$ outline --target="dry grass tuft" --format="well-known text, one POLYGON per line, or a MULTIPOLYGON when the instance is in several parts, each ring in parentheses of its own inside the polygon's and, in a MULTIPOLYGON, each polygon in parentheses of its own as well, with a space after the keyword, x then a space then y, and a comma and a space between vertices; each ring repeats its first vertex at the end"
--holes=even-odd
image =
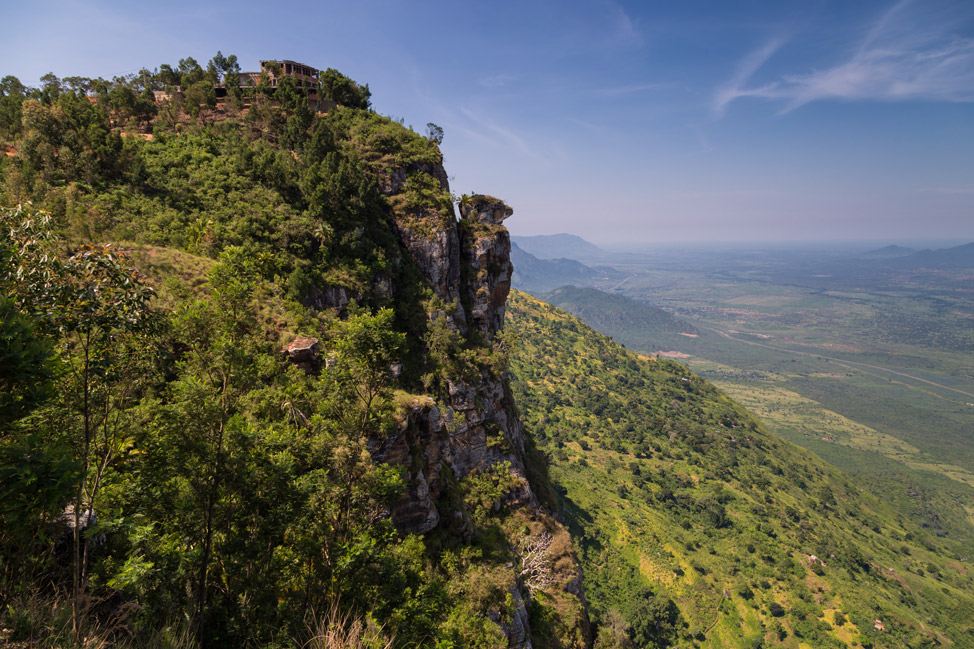
POLYGON ((384 634, 382 628, 377 626, 371 619, 357 617, 349 612, 342 613, 334 602, 322 616, 314 615, 308 627, 311 637, 302 645, 302 649, 392 649, 395 639, 384 634))

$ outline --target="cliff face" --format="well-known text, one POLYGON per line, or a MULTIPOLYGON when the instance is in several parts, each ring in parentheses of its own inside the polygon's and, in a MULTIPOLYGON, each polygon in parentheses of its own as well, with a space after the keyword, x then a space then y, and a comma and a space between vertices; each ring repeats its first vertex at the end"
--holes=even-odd
MULTIPOLYGON (((382 440, 373 453, 378 461, 409 466, 412 480, 408 492, 392 514, 398 529, 408 533, 427 533, 440 522, 442 514, 435 503, 443 493, 443 468, 448 468, 452 477, 462 479, 473 471, 507 461, 523 488, 509 496, 510 500, 537 505, 527 481, 523 460, 524 442, 518 419, 512 415, 514 403, 506 392, 502 377, 489 370, 483 370, 475 377, 449 377, 446 408, 431 405, 415 407, 397 436, 382 440), (503 437, 507 443, 488 444, 488 430, 503 437)), ((443 302, 457 302, 457 309, 429 314, 430 320, 445 319, 447 327, 463 336, 479 335, 485 344, 491 344, 502 327, 511 274, 509 234, 499 223, 513 211, 499 200, 484 196, 476 196, 461 207, 461 221, 453 228, 444 228, 424 238, 403 234, 408 229, 398 227, 403 245, 443 302)))
MULTIPOLYGON (((532 647, 528 602, 539 589, 558 605, 558 635, 545 646, 583 646, 587 643, 588 625, 579 569, 567 531, 539 504, 529 482, 525 459, 525 440, 514 402, 503 376, 504 366, 483 367, 446 378, 446 393, 437 405, 428 401, 412 406, 395 435, 375 442, 372 455, 378 461, 408 468, 408 490, 392 511, 393 521, 402 533, 425 534, 440 525, 469 541, 475 528, 469 512, 460 505, 464 481, 499 470, 508 473, 502 504, 520 523, 518 535, 509 538, 514 561, 509 562, 508 586, 514 610, 505 615, 489 615, 502 629, 511 647, 532 647), (541 557, 543 580, 524 568, 529 546, 541 557)), ((433 229, 417 232, 414 217, 396 220, 397 237, 445 307, 427 314, 431 321, 470 345, 503 353, 507 343, 501 335, 512 273, 510 236, 501 223, 514 212, 502 200, 477 194, 460 202, 460 219, 433 229)), ((445 183, 445 173, 430 174, 445 183)))

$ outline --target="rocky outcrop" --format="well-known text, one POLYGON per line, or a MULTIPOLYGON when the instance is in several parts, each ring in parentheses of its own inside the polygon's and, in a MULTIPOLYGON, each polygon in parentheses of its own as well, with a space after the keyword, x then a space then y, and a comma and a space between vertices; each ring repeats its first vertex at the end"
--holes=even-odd
POLYGON ((465 295, 470 301, 469 317, 471 326, 477 330, 488 340, 503 327, 506 300, 510 290, 513 266, 510 260, 511 247, 510 236, 502 224, 514 211, 502 201, 491 197, 478 195, 460 203, 461 219, 460 223, 462 256, 466 269, 465 295))
POLYGON ((350 302, 350 298, 347 291, 343 287, 325 285, 321 287, 313 286, 310 292, 303 298, 306 304, 318 310, 322 310, 329 309, 339 313, 343 312, 350 302))
POLYGON ((509 640, 509 646, 513 649, 533 649, 533 645, 530 639, 530 623, 525 600, 521 593, 519 588, 512 588, 510 592, 513 604, 513 611, 510 622, 501 622, 500 626, 509 640))
POLYGON ((460 294, 460 240, 456 229, 452 228, 435 231, 431 233, 418 231, 403 221, 395 221, 396 234, 439 298, 448 303, 458 301, 460 294))
POLYGON ((448 177, 442 164, 426 163, 417 163, 407 167, 399 166, 393 166, 380 170, 377 175, 377 183, 379 191, 386 196, 391 196, 401 193, 405 188, 409 175, 417 173, 424 173, 435 179, 445 191, 449 191, 448 177))
POLYGON ((53 558, 58 568, 55 579, 63 579, 71 574, 67 569, 72 565, 75 533, 76 528, 80 540, 83 558, 86 569, 92 562, 96 553, 106 545, 108 539, 104 533, 91 533, 98 523, 98 517, 93 509, 84 509, 75 517, 75 508, 73 504, 68 504, 56 521, 48 531, 53 542, 53 558))
MULTIPOLYGON (((436 209, 429 207, 394 219, 393 224, 397 237, 438 297, 446 304, 456 303, 457 309, 449 316, 456 321, 458 329, 465 332, 466 325, 464 314, 460 306, 461 284, 461 246, 459 233, 455 223, 443 223, 436 209)), ((381 191, 390 197, 401 193, 405 187, 407 179, 407 171, 397 166, 381 177, 381 191)), ((427 174, 436 180, 445 192, 449 192, 448 180, 442 165, 424 165, 415 166, 408 171, 427 174)))
POLYGON ((434 502, 443 489, 438 469, 443 463, 446 446, 448 419, 435 404, 417 403, 412 406, 403 423, 395 435, 378 440, 373 440, 370 450, 375 459, 397 466, 407 467, 407 491, 394 506, 391 512, 392 520, 401 531, 408 533, 424 533, 433 529, 440 522, 440 514, 434 502))
MULTIPOLYGON (((377 460, 408 467, 412 478, 408 492, 393 510, 393 520, 401 531, 424 534, 437 525, 443 514, 435 507, 443 488, 441 473, 445 466, 458 481, 472 472, 503 462, 509 462, 513 473, 525 486, 524 491, 511 495, 512 499, 534 503, 523 464, 524 439, 519 420, 512 415, 513 403, 505 388, 502 377, 489 370, 481 370, 475 379, 455 377, 448 381, 445 409, 418 408, 409 414, 398 434, 381 442, 372 451, 377 460)), ((442 301, 458 301, 457 314, 431 314, 431 318, 448 317, 449 326, 464 335, 477 331, 483 344, 489 344, 502 327, 512 268, 510 260, 510 237, 501 222, 514 212, 498 198, 476 195, 461 203, 461 220, 451 228, 433 232, 433 236, 415 237, 398 225, 400 240, 442 301)))
MULTIPOLYGON (((524 434, 500 367, 477 365, 447 379, 435 403, 417 398, 403 416, 395 434, 372 442, 371 451, 375 460, 404 467, 408 476, 407 493, 392 507, 391 518, 400 532, 422 534, 443 525, 466 540, 473 532, 473 523, 454 498, 445 498, 448 489, 455 488, 469 476, 502 466, 512 474, 505 504, 524 513, 527 521, 546 520, 553 529, 560 525, 541 509, 526 477, 524 434)), ((457 306, 428 313, 431 323, 445 317, 445 324, 470 347, 489 353, 500 340, 513 268, 510 260, 511 240, 503 223, 514 211, 501 200, 478 194, 460 202, 460 220, 449 224, 433 218, 417 226, 414 213, 394 221, 398 240, 442 303, 457 306)), ((574 612, 570 625, 581 640, 563 646, 584 646, 588 625, 578 568, 567 532, 562 529, 561 566, 570 566, 551 581, 551 593, 557 601, 567 601, 574 612)), ((531 648, 527 603, 532 592, 512 563, 511 591, 512 610, 496 621, 507 637, 511 647, 531 648)), ((393 173, 387 191, 400 187, 406 182, 393 173)))
POLYGON ((321 368, 321 360, 319 350, 319 342, 317 338, 299 337, 287 345, 281 352, 287 359, 291 363, 309 373, 317 374, 321 368))

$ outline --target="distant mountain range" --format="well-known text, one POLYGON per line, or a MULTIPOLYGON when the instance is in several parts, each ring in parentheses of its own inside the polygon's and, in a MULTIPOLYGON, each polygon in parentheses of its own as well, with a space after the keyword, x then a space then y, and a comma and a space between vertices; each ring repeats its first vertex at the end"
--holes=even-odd
POLYGON ((576 235, 562 233, 551 235, 519 236, 512 236, 512 241, 525 251, 540 259, 556 259, 560 258, 583 259, 588 260, 605 258, 608 253, 600 248, 576 235))
POLYGON ((886 259, 906 256, 918 252, 914 249, 896 245, 889 245, 884 247, 864 253, 861 257, 873 259, 886 259))
POLYGON ((569 258, 541 259, 523 249, 516 243, 512 242, 511 258, 514 268, 512 283, 515 288, 537 295, 565 285, 575 285, 590 286, 623 279, 628 275, 607 266, 591 267, 569 258))
POLYGON ((974 242, 950 248, 934 250, 922 250, 906 256, 900 256, 889 261, 890 265, 904 269, 951 269, 974 268, 974 242))

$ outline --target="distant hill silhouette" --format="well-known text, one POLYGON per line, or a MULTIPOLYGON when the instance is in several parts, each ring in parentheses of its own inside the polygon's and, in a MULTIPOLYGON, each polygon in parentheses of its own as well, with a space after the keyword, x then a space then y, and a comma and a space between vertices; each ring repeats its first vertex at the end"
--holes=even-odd
POLYGON ((861 257, 877 259, 886 259, 906 256, 918 252, 914 249, 896 245, 889 245, 884 247, 864 253, 861 257))
POLYGON ((540 259, 548 259, 569 258, 574 259, 597 258, 604 258, 607 253, 600 248, 576 235, 561 233, 563 234, 524 236, 512 236, 512 240, 522 249, 540 259))
POLYGON ((516 243, 512 242, 511 258, 514 268, 512 283, 514 287, 532 294, 540 294, 567 284, 580 285, 593 285, 616 279, 624 279, 627 275, 609 267, 592 268, 575 260, 566 258, 548 259, 541 259, 524 250, 516 243))
POLYGON ((908 269, 914 268, 919 269, 923 268, 932 269, 951 269, 974 268, 974 242, 952 248, 933 250, 923 250, 910 255, 893 259, 889 263, 897 268, 908 269))

